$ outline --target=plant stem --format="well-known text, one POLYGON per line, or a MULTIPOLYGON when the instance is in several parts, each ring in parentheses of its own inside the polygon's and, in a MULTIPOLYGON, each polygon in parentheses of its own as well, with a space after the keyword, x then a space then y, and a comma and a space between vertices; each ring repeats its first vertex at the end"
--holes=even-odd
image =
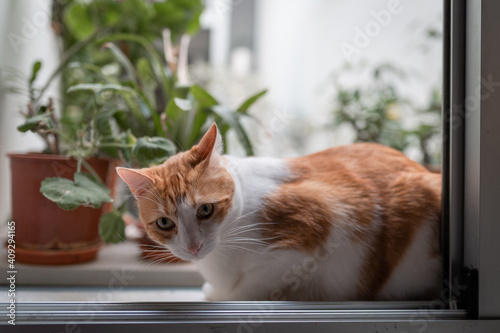
POLYGON ((115 143, 104 143, 98 145, 98 148, 131 148, 135 145, 131 144, 115 143))
POLYGON ((176 70, 177 66, 177 58, 174 53, 173 46, 171 40, 171 33, 170 29, 164 29, 162 32, 165 59, 173 75, 175 75, 176 70))
POLYGON ((104 182, 97 173, 90 165, 88 162, 83 159, 82 158, 82 162, 85 167, 94 178, 104 184, 104 182))
POLYGON ((83 159, 82 157, 78 157, 77 160, 77 173, 80 173, 81 171, 81 167, 83 159))
POLYGON ((177 73, 178 83, 181 85, 187 85, 190 81, 189 77, 188 62, 188 50, 191 38, 188 34, 184 34, 181 38, 178 55, 177 62, 177 73))

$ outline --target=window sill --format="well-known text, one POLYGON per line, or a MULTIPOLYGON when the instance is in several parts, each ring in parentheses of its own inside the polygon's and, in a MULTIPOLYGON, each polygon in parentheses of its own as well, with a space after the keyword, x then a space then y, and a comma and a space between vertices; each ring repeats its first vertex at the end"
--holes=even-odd
MULTIPOLYGON (((200 287, 203 283, 203 279, 193 264, 189 263, 181 263, 169 264, 163 263, 151 264, 146 261, 141 261, 139 250, 135 244, 127 243, 121 243, 114 245, 106 245, 100 251, 96 260, 87 263, 59 266, 48 266, 24 264, 16 262, 17 275, 15 283, 19 286, 106 286, 117 288, 122 287, 144 286, 181 287, 200 287)), ((2 260, 0 264, 0 270, 6 274, 8 270, 6 261, 2 260)), ((7 258, 5 247, 0 247, 0 257, 7 258)), ((6 283, 6 275, 2 280, 2 284, 6 283)))

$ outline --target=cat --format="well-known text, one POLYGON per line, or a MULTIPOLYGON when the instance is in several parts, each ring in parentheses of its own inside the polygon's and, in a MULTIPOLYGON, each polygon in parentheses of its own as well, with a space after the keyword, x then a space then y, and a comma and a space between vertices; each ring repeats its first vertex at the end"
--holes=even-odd
POLYGON ((303 157, 287 159, 260 157, 239 158, 222 155, 221 137, 215 122, 197 145, 168 159, 161 165, 140 169, 117 168, 117 172, 127 184, 138 202, 139 216, 149 236, 181 259, 194 262, 206 281, 203 288, 207 300, 220 301, 289 300, 312 301, 413 300, 431 299, 438 295, 441 276, 441 257, 439 249, 439 229, 441 205, 441 177, 408 158, 399 151, 374 143, 359 143, 333 148, 303 157))

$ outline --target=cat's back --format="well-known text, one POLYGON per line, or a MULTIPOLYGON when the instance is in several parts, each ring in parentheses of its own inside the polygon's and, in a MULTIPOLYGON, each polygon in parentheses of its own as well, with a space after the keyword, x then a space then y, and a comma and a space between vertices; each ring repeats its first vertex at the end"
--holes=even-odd
POLYGON ((379 177, 402 172, 428 172, 425 168, 418 163, 410 159, 400 152, 392 148, 374 143, 358 143, 349 145, 331 148, 320 152, 289 160, 288 163, 291 169, 292 173, 309 178, 317 174, 322 174, 331 172, 336 173, 344 171, 359 176, 375 180, 379 177))
MULTIPOLYGON (((424 167, 393 148, 374 143, 358 143, 349 145, 332 148, 306 156, 288 160, 287 164, 290 171, 290 178, 282 185, 286 187, 310 187, 336 192, 344 197, 355 201, 360 197, 369 198, 373 201, 381 202, 382 206, 389 207, 395 194, 404 199, 407 194, 414 199, 419 197, 421 204, 432 202, 431 208, 439 209, 441 197, 441 175, 429 171, 424 167)), ((407 204, 404 200, 400 200, 399 205, 407 204)), ((323 195, 320 191, 316 191, 317 195, 323 195)))
MULTIPOLYGON (((343 223, 361 230, 370 230, 379 220, 388 223, 386 216, 393 210, 405 207, 412 208, 407 212, 417 211, 432 202, 426 209, 431 209, 434 215, 440 206, 440 176, 429 172, 422 166, 397 150, 374 143, 360 143, 333 148, 302 157, 285 160, 290 173, 275 190, 269 193, 264 201, 263 217, 271 222, 284 221, 269 234, 277 239, 277 243, 282 242, 283 247, 297 247, 311 250, 319 242, 325 241, 333 227, 343 223)), ((405 214, 411 219, 411 214, 405 214)))
POLYGON ((397 150, 373 143, 360 143, 330 149, 302 157, 286 160, 290 173, 288 178, 266 198, 261 217, 272 225, 263 235, 271 239, 275 248, 297 250, 312 254, 320 247, 329 244, 342 244, 340 253, 349 258, 347 263, 335 256, 331 256, 331 264, 323 274, 338 274, 335 279, 338 283, 338 288, 328 291, 328 287, 321 289, 328 299, 335 299, 340 290, 351 290, 343 296, 347 299, 403 298, 433 291, 435 279, 439 274, 438 225, 439 221, 441 192, 440 175, 432 173, 397 150), (408 262, 419 262, 423 265, 417 264, 406 267, 408 262), (359 282, 355 286, 350 284, 354 279, 359 282), (433 265, 424 264, 432 259, 433 265))

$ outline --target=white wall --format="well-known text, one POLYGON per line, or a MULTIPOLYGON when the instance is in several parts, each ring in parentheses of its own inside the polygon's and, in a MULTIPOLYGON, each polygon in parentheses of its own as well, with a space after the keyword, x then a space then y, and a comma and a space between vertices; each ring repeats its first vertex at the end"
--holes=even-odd
POLYGON ((200 18, 201 27, 205 29, 210 29, 211 36, 210 37, 210 45, 209 56, 211 64, 218 66, 226 64, 228 61, 230 38, 230 16, 232 9, 231 1, 211 0, 205 0, 205 9, 200 18))
MULTIPOLYGON (((58 63, 59 55, 59 48, 56 38, 52 32, 50 19, 51 0, 5 0, 0 2, 0 67, 2 71, 2 78, 0 82, 0 224, 7 219, 10 213, 10 170, 9 161, 5 154, 12 152, 40 151, 43 147, 42 141, 31 133, 23 134, 17 132, 16 127, 24 121, 19 113, 20 109, 27 104, 27 95, 7 95, 4 90, 8 86, 15 85, 25 88, 24 84, 31 70, 32 64, 37 60, 42 60, 43 66, 37 81, 40 85, 44 82, 58 63), (24 80, 5 81, 5 69, 12 73, 12 69, 24 75, 24 80)), ((49 94, 57 99, 57 86, 50 88, 49 94)))

